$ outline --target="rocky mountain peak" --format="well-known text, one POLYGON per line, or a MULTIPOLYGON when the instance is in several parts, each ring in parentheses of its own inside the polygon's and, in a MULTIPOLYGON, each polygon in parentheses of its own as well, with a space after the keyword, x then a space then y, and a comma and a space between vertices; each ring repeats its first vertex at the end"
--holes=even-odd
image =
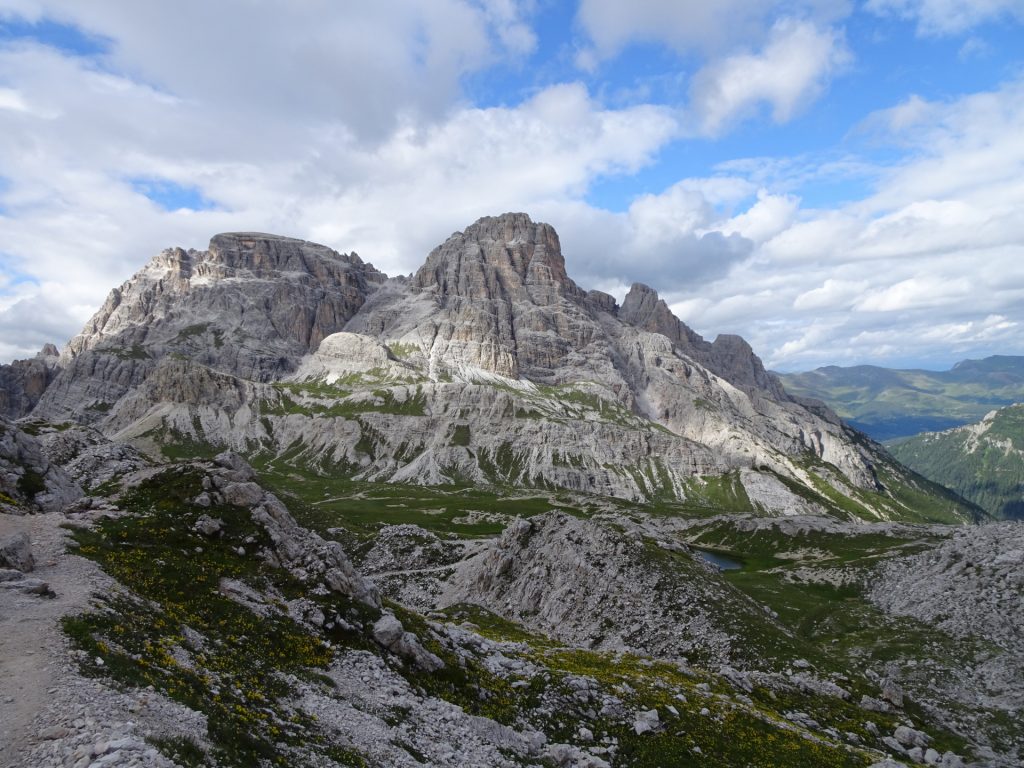
POLYGON ((769 374, 749 344, 740 336, 722 333, 711 344, 679 320, 655 290, 642 283, 634 283, 624 300, 618 314, 620 320, 636 327, 668 337, 677 349, 736 386, 749 392, 762 392, 777 400, 788 399, 780 383, 769 374))
POLYGON ((318 261, 337 262, 362 266, 362 261, 354 254, 341 254, 325 246, 294 238, 254 232, 235 232, 215 235, 211 240, 208 251, 210 261, 229 270, 242 270, 262 277, 277 272, 318 272, 318 261))
POLYGON ((434 288, 442 297, 455 296, 471 299, 501 299, 549 304, 561 296, 583 297, 583 293, 567 275, 558 235, 549 224, 533 222, 526 213, 507 213, 500 216, 481 218, 464 231, 455 233, 429 255, 426 262, 414 276, 413 284, 421 288, 434 288))
POLYGON ((688 345, 703 340, 700 336, 693 332, 674 315, 666 303, 654 289, 642 283, 637 282, 632 285, 624 300, 618 316, 622 321, 639 328, 664 335, 674 342, 688 345))

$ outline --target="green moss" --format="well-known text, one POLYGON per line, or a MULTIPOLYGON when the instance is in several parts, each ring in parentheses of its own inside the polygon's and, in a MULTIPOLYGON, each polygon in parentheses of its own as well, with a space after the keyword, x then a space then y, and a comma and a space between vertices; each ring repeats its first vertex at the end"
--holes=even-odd
POLYGON ((393 342, 387 346, 393 356, 400 359, 408 358, 417 353, 423 352, 419 344, 409 343, 393 342))
POLYGON ((186 768, 202 768, 207 765, 206 754, 194 741, 185 737, 174 737, 170 738, 148 738, 147 741, 167 757, 186 768))

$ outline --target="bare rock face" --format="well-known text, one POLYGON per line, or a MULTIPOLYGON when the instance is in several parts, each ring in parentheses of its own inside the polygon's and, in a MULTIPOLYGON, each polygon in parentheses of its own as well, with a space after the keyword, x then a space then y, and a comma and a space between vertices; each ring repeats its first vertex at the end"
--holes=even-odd
POLYGON ((0 419, 0 511, 20 514, 39 511, 47 512, 60 511, 82 496, 82 490, 61 467, 51 462, 47 457, 38 438, 23 431, 15 425, 0 419))
POLYGON ((32 571, 35 564, 29 537, 26 533, 22 532, 0 540, 0 567, 9 567, 24 573, 32 571))
POLYGON ((249 509, 253 520, 265 530, 273 545, 273 552, 266 554, 304 583, 320 583, 329 590, 343 594, 372 608, 378 609, 382 606, 377 589, 357 572, 346 554, 338 543, 326 541, 315 533, 299 525, 278 498, 254 482, 255 472, 239 455, 225 451, 214 459, 215 467, 209 476, 209 495, 225 503, 249 509))
POLYGON ((367 317, 359 318, 346 330, 373 331, 392 338, 403 336, 411 340, 430 339, 429 358, 442 358, 449 367, 478 369, 515 379, 522 377, 547 380, 569 355, 588 346, 598 331, 585 306, 586 294, 567 275, 558 237, 551 226, 532 222, 525 213, 483 218, 435 249, 402 293, 393 295, 393 301, 384 306, 371 306, 367 317), (428 313, 401 311, 396 307, 413 302, 413 296, 428 304, 428 313))
POLYGON ((724 661, 730 658, 730 641, 727 629, 717 626, 705 604, 733 600, 732 589, 707 568, 684 553, 675 554, 660 550, 653 543, 608 529, 598 522, 579 519, 557 511, 515 522, 482 553, 460 563, 439 603, 445 606, 466 602, 476 604, 530 627, 575 645, 610 650, 633 650, 670 658, 693 655, 724 661))
POLYGON ((42 452, 52 465, 60 466, 84 491, 90 491, 107 485, 112 481, 150 466, 152 462, 133 446, 125 443, 110 440, 97 430, 86 426, 72 426, 66 428, 41 431, 38 438, 42 452))
POLYGON ((11 419, 18 419, 30 413, 59 372, 59 353, 54 345, 48 344, 33 358, 15 361, 9 365, 0 365, 0 417, 11 419))
POLYGON ((639 328, 666 336, 685 355, 700 363, 708 370, 749 393, 759 392, 773 399, 783 401, 789 399, 779 382, 767 372, 747 342, 738 335, 721 334, 710 344, 675 316, 653 288, 636 282, 627 295, 617 316, 624 322, 639 328))
POLYGON ((910 617, 959 637, 976 635, 995 645, 1014 652, 1024 665, 1024 637, 1020 631, 1024 621, 1024 522, 1003 522, 958 530, 935 549, 922 553, 890 560, 879 566, 870 598, 886 611, 910 617))
POLYGON ((312 380, 323 380, 330 385, 347 375, 378 372, 385 375, 400 376, 406 372, 386 346, 372 337, 348 332, 339 332, 325 338, 313 354, 304 359, 294 377, 297 381, 312 380))
POLYGON ((165 356, 174 355, 251 381, 269 381, 294 370, 300 357, 316 349, 322 340, 343 327, 385 277, 354 255, 340 254, 323 246, 289 238, 253 233, 234 233, 214 236, 207 251, 169 249, 160 254, 123 286, 112 291, 104 305, 60 355, 64 370, 44 393, 35 414, 53 420, 69 418, 89 422, 101 420, 119 398, 146 380, 165 356))

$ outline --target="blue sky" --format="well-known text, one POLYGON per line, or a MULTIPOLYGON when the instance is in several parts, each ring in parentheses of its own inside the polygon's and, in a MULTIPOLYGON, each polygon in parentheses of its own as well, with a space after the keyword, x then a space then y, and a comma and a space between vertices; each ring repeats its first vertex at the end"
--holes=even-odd
POLYGON ((0 360, 30 355, 47 340, 62 344, 79 330, 108 293, 166 246, 202 247, 220 230, 262 230, 312 239, 359 255, 391 274, 415 270, 435 244, 480 216, 521 209, 559 230, 569 272, 582 285, 622 296, 634 280, 654 285, 686 322, 703 334, 741 333, 773 368, 793 371, 831 363, 942 367, 967 357, 1024 351, 1024 0, 722 0, 713 4, 691 0, 428 0, 261 2, 134 4, 110 0, 0 0, 0 360))

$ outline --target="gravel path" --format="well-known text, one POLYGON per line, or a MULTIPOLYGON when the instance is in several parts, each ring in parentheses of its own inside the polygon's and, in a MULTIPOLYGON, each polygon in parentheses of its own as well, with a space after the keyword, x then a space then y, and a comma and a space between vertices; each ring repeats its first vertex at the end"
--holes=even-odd
POLYGON ((67 532, 59 526, 67 519, 58 513, 23 516, 0 515, 0 539, 22 531, 29 535, 37 568, 27 575, 46 581, 57 596, 49 598, 15 589, 0 589, 0 765, 4 768, 47 768, 61 766, 152 766, 167 768, 175 766, 145 741, 152 734, 186 734, 201 743, 207 727, 202 716, 149 691, 118 692, 97 679, 85 678, 78 672, 74 650, 60 628, 60 617, 89 610, 91 595, 109 592, 115 584, 94 563, 64 550, 67 532))
POLYGON ((105 578, 94 564, 82 558, 64 553, 65 531, 58 526, 64 519, 59 513, 23 516, 0 515, 0 539, 15 533, 26 532, 30 538, 37 568, 29 575, 47 581, 57 596, 51 599, 11 589, 0 590, 0 728, 0 765, 11 765, 34 736, 33 722, 59 692, 63 660, 67 658, 67 645, 59 626, 60 616, 82 610, 87 605, 89 594, 102 586, 105 578))

